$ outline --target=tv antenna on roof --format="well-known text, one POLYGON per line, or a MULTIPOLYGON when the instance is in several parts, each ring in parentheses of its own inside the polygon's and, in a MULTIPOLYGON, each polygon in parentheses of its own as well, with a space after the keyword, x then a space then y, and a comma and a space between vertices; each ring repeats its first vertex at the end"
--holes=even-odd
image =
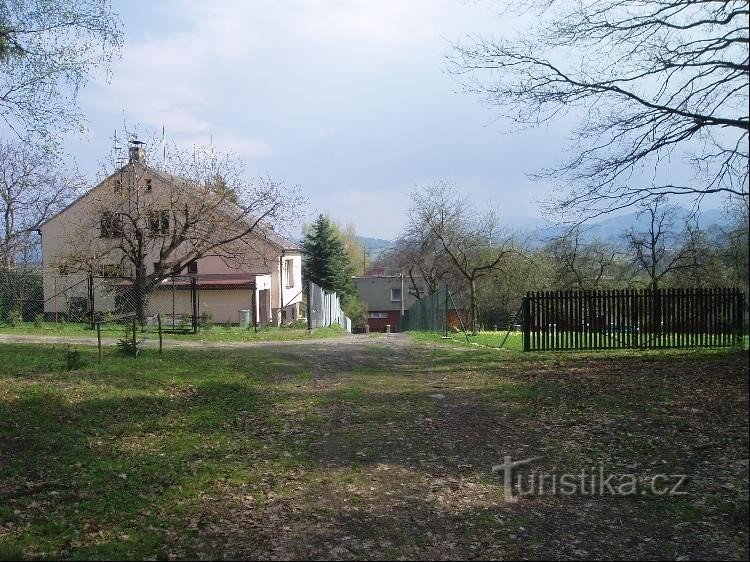
POLYGON ((127 161, 127 158, 123 156, 122 151, 124 147, 120 143, 120 139, 118 139, 117 131, 115 128, 113 139, 113 144, 112 149, 114 157, 115 165, 119 166, 123 164, 127 161))

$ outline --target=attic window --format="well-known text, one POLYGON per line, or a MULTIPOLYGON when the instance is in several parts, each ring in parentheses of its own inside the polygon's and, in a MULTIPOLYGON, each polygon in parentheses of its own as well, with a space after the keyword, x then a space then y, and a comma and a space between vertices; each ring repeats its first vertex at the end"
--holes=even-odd
POLYGON ((114 212, 106 211, 100 215, 100 236, 103 238, 116 238, 122 235, 122 226, 119 218, 114 212))
POLYGON ((122 189, 122 183, 121 179, 117 178, 119 179, 115 179, 114 184, 114 189, 115 193, 120 193, 122 189))
POLYGON ((168 233, 170 224, 169 211, 165 210, 153 210, 148 212, 147 216, 149 228, 152 235, 163 235, 168 233))
POLYGON ((150 179, 146 179, 146 192, 151 192, 152 190, 152 180, 150 179))
POLYGON ((198 272, 198 265, 196 260, 193 260, 187 264, 187 270, 188 274, 197 274, 198 272))

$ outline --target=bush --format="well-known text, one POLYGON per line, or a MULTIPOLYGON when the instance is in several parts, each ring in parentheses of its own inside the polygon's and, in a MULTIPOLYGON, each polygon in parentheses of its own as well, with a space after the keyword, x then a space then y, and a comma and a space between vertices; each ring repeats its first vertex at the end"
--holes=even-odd
POLYGON ((41 328, 43 324, 44 316, 43 314, 39 313, 37 313, 34 318, 34 326, 37 328, 41 328))
POLYGON ((23 320, 22 315, 20 310, 16 309, 11 309, 8 313, 7 320, 8 324, 12 327, 17 327, 23 320))
POLYGON ((137 349, 137 344, 132 340, 134 340, 132 328, 130 325, 126 325, 123 337, 117 341, 117 346, 120 352, 126 355, 135 356, 137 349))
POLYGON ((82 362, 79 351, 75 348, 72 352, 68 347, 66 353, 66 364, 68 370, 79 370, 82 366, 82 362))
POLYGON ((178 324, 178 328, 182 330, 187 330, 191 328, 192 326, 191 317, 187 314, 182 314, 180 317, 179 323, 178 324))
POLYGON ((210 330, 213 325, 212 317, 212 313, 208 310, 204 310, 200 316, 200 328, 206 330, 210 330))
POLYGON ((285 325, 286 328, 293 329, 306 329, 307 327, 307 320, 305 319, 297 319, 285 325))
POLYGON ((361 328, 367 323, 367 318, 368 312, 367 305, 355 297, 351 296, 346 296, 344 300, 342 308, 347 317, 349 317, 352 322, 353 327, 361 328))

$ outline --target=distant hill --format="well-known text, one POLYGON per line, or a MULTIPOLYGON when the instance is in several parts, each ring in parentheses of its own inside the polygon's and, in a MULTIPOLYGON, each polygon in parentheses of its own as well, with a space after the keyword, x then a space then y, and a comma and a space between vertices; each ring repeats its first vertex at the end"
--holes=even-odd
MULTIPOLYGON (((644 231, 648 228, 648 218, 643 214, 639 219, 637 211, 613 216, 604 216, 600 220, 584 223, 584 240, 597 238, 619 244, 624 242, 624 234, 631 228, 644 231)), ((566 231, 566 226, 556 225, 541 218, 529 217, 509 217, 502 221, 504 227, 518 233, 532 245, 542 244, 552 238, 562 235, 566 231)), ((727 219, 722 209, 710 209, 701 212, 698 218, 699 227, 711 233, 716 233, 727 226, 727 219)), ((690 211, 678 206, 676 224, 690 216, 690 211)))
MULTIPOLYGON (((584 240, 597 238, 619 244, 624 243, 624 233, 631 228, 646 230, 649 221, 645 215, 638 218, 638 213, 634 211, 623 215, 603 216, 600 220, 588 222, 584 226, 584 240)), ((501 218, 501 226, 520 236, 524 240, 533 246, 537 246, 563 234, 567 227, 554 224, 541 217, 532 217, 516 216, 501 218)), ((727 227, 727 219, 723 210, 719 209, 708 209, 701 212, 698 218, 698 224, 703 229, 714 234, 727 227)), ((375 259, 385 250, 394 247, 394 241, 376 238, 357 236, 357 240, 366 248, 369 259, 375 259)), ((677 206, 678 214, 677 222, 690 214, 689 210, 677 206)))
POLYGON ((357 236, 356 238, 365 249, 370 250, 380 250, 387 249, 393 247, 393 241, 377 238, 368 238, 370 237, 357 236))
POLYGON ((390 248, 394 245, 393 241, 377 238, 357 236, 357 239, 367 252, 368 258, 370 261, 375 260, 379 257, 381 253, 390 248))

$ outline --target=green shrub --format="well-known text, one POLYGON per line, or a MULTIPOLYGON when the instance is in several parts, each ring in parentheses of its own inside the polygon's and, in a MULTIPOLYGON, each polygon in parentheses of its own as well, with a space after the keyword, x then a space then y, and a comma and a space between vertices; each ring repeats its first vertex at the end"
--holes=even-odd
POLYGON ((124 336, 118 340, 117 344, 118 350, 122 353, 126 355, 135 356, 138 344, 134 343, 134 338, 133 329, 131 325, 127 324, 124 331, 124 336))
POLYGON ((293 321, 286 325, 285 326, 286 328, 293 329, 306 329, 307 327, 307 321, 304 319, 298 319, 293 321))
POLYGON ((69 347, 66 350, 66 364, 68 370, 79 370, 82 366, 82 362, 80 352, 75 348, 72 352, 69 347))
POLYGON ((41 328, 43 324, 44 316, 42 313, 37 313, 34 317, 34 327, 37 328, 41 328))
POLYGON ((21 311, 15 308, 8 311, 8 320, 7 318, 8 324, 12 327, 16 327, 23 322, 21 311))
POLYGON ((182 314, 180 317, 179 323, 178 324, 178 328, 182 330, 187 330, 191 328, 192 326, 191 317, 187 314, 182 314))
POLYGON ((213 325, 212 317, 212 313, 208 310, 204 310, 200 316, 200 327, 205 330, 210 330, 213 325))
POLYGON ((353 327, 363 327, 367 323, 368 309, 366 304, 355 297, 351 296, 345 296, 342 304, 342 308, 347 317, 349 317, 352 322, 353 327))

